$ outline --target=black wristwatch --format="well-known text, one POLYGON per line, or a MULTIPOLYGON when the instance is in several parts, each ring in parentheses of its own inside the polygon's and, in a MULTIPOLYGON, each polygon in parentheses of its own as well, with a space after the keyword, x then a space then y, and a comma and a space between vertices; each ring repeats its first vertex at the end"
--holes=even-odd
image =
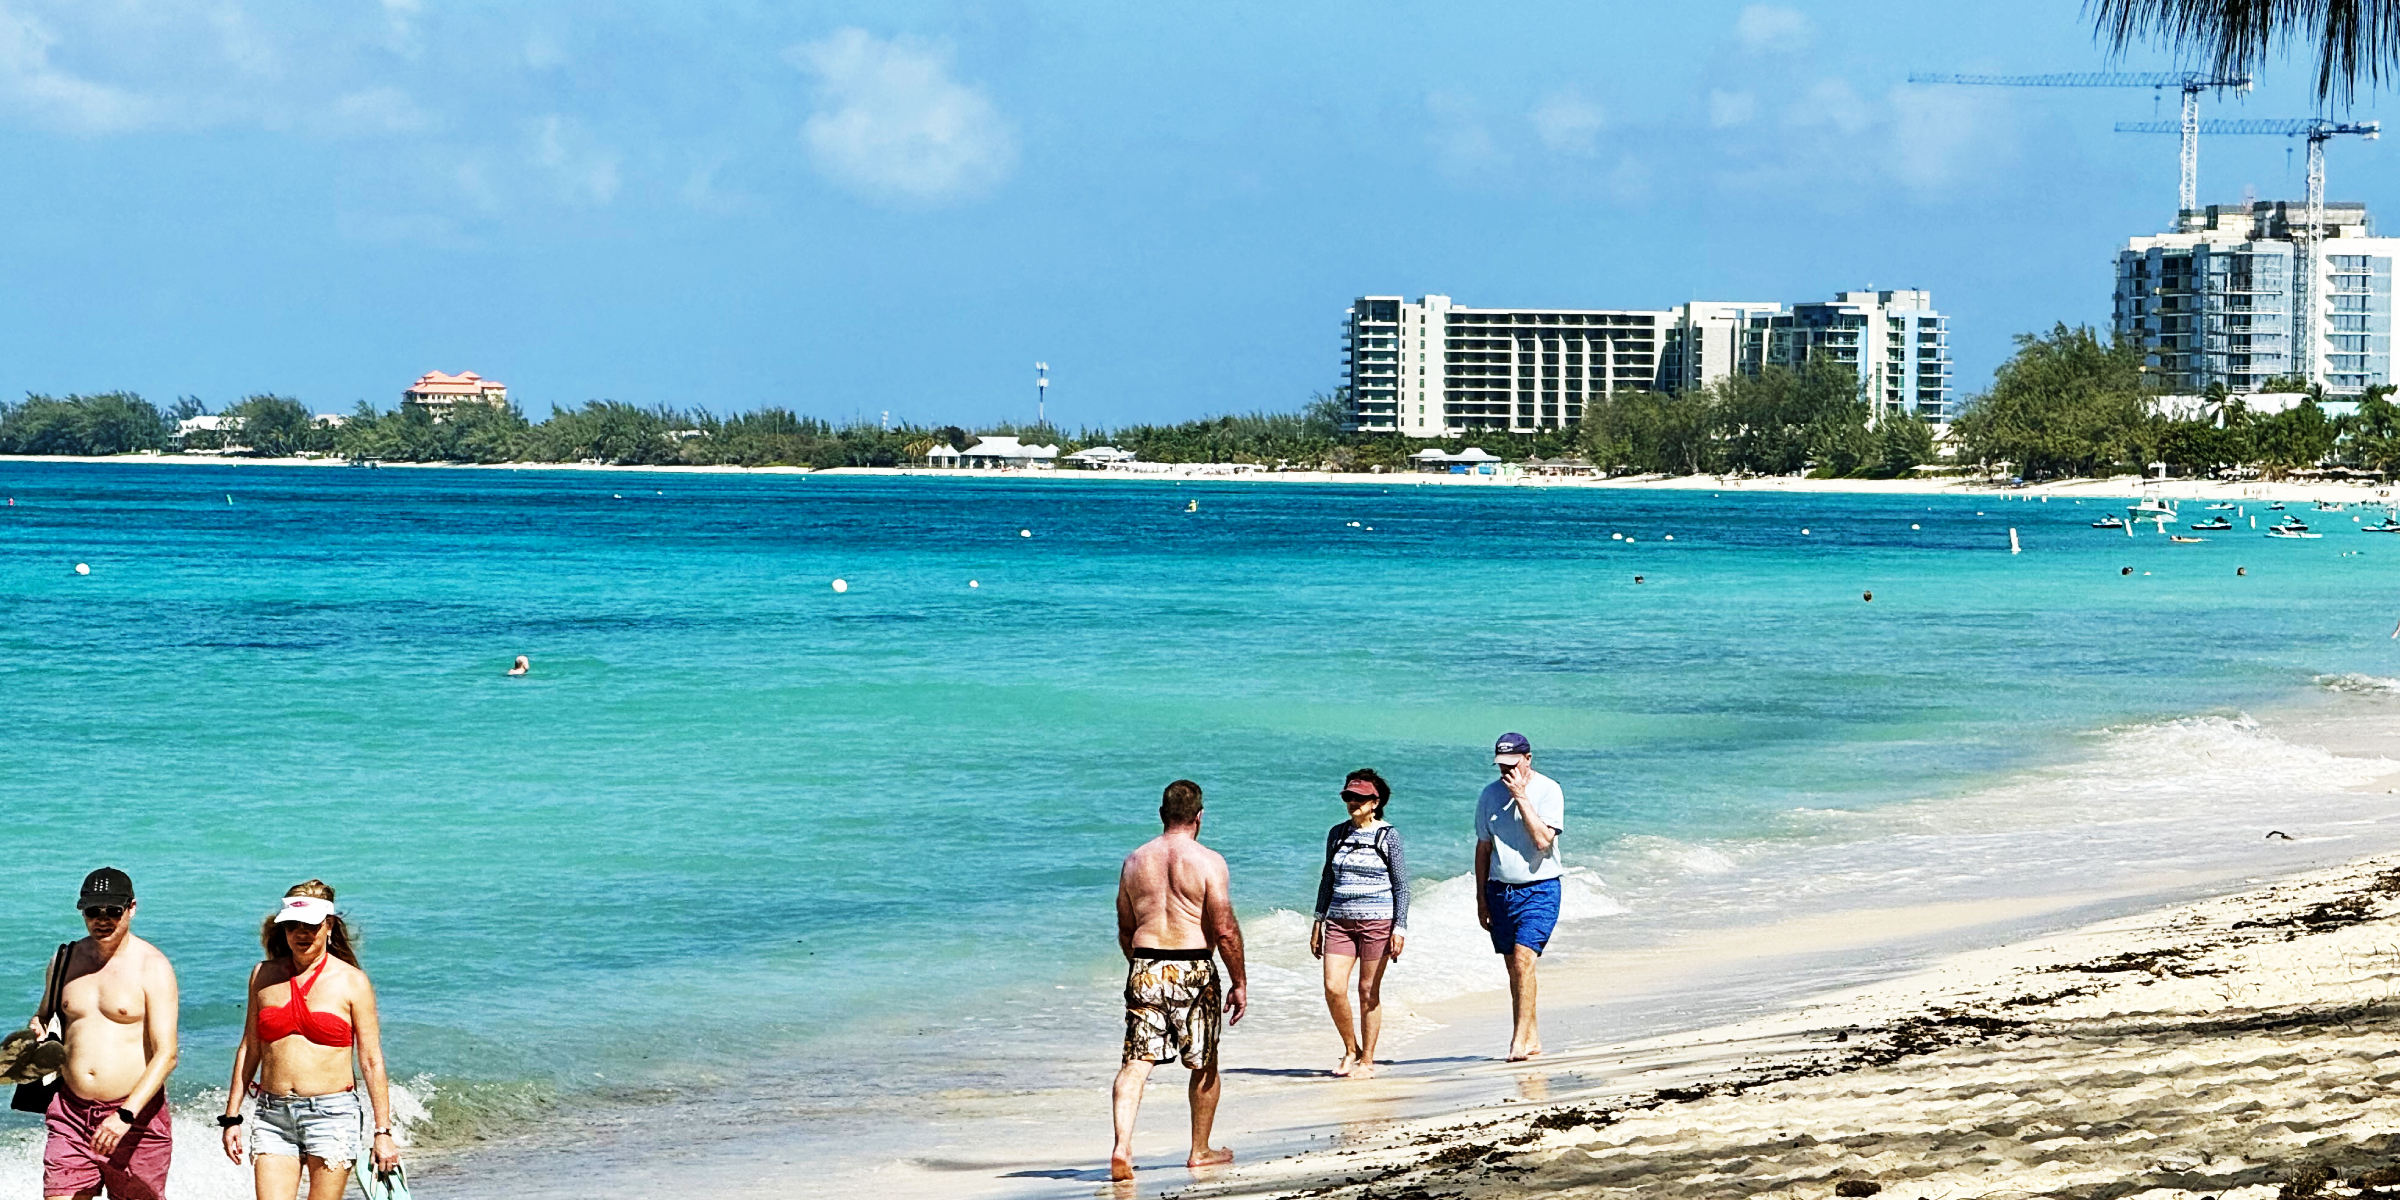
POLYGON ((138 1122, 138 1115, 129 1109, 121 1106, 116 1109, 116 1116, 130 1126, 138 1122))
POLYGON ((239 1126, 244 1122, 244 1118, 240 1113, 230 1115, 220 1115, 215 1118, 217 1125, 221 1128, 231 1128, 239 1126))

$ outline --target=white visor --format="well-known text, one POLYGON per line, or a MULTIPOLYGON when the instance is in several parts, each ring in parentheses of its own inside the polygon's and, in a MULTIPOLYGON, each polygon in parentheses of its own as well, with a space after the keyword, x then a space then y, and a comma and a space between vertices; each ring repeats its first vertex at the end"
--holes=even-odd
POLYGON ((282 906, 273 919, 277 922, 293 922, 315 926, 320 925, 327 917, 335 914, 335 906, 332 901, 310 896, 288 896, 282 902, 282 906))

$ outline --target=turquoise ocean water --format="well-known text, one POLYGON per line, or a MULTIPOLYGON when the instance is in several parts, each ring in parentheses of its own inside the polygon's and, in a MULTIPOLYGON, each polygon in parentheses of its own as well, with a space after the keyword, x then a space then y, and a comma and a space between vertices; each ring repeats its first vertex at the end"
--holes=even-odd
MULTIPOLYGON (((258 920, 289 884, 314 875, 337 885, 385 1000, 387 1046, 426 1143, 455 1147, 725 1101, 773 1135, 853 1166, 895 1153, 877 1134, 950 1096, 1072 1085, 1113 1066, 1114 863, 1153 830, 1160 786, 1198 779, 1254 938, 1291 938, 1344 771, 1371 763, 1394 780, 1412 862, 1430 889, 1468 870, 1467 814, 1497 732, 1521 729, 1568 791, 1584 938, 1742 921, 1800 906, 1969 898, 2169 865, 2239 873, 2213 846, 2270 814, 2359 832, 2343 853, 2386 848, 2377 810, 2340 792, 2386 770, 2279 738, 2246 715, 2295 706, 2395 706, 2400 545, 2326 513, 2326 540, 2275 544, 2244 531, 2190 547, 2088 529, 2097 506, 1999 499, 1665 493, 1530 488, 51 465, 1 462, 0 735, 0 1005, 31 1006, 47 948, 77 931, 72 889, 93 865, 129 869, 143 900, 138 930, 176 959, 184 990, 183 1100, 222 1088, 258 920), (2082 861, 2044 857, 2070 829, 2082 861)), ((1289 947, 1275 944, 1262 1028, 1319 1019, 1289 947)), ((1427 997, 1478 986, 1466 942, 1416 968, 1427 997)), ((0 1116, 0 1180, 31 1170, 25 1121, 0 1116)))

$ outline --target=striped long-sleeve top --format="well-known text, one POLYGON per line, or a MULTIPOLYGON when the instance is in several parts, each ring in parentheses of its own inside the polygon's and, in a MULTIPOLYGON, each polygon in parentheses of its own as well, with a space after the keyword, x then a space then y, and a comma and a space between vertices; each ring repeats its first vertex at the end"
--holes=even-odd
POLYGON ((1363 830, 1345 819, 1329 830, 1326 841, 1326 864, 1322 872, 1315 909, 1317 919, 1391 920, 1397 932, 1407 930, 1408 892, 1403 840, 1396 827, 1381 822, 1363 830))

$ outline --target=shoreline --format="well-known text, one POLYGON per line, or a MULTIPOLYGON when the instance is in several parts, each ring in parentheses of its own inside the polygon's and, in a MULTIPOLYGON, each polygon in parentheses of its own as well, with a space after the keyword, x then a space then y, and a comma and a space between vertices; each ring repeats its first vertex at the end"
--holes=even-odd
MULTIPOLYGON (((1820 479, 1789 477, 1658 476, 1575 477, 1458 475, 1406 472, 1256 471, 1233 473, 1190 465, 1185 469, 1138 473, 1082 470, 987 471, 916 468, 701 465, 629 465, 582 463, 382 462, 375 468, 412 470, 610 472, 658 475, 745 475, 920 478, 990 481, 1017 480, 1150 483, 1335 484, 1355 486, 1428 485, 1503 488, 1739 492, 1756 494, 1947 495, 2028 499, 2115 500, 2136 497, 2145 487, 2136 477, 2081 478, 2012 485, 1954 476, 1889 479, 1820 479)), ((2277 499, 2365 504, 2392 503, 2400 485, 2343 481, 2231 481, 2171 479, 2149 486, 2167 499, 2210 501, 2277 499)), ((101 457, 58 455, 0 456, 0 463, 319 468, 350 468, 346 459, 256 458, 203 455, 131 454, 101 457)))
POLYGON ((2238 891, 1951 956, 1920 972, 1812 997, 1773 1013, 1692 1031, 1556 1052, 1533 1064, 1476 1064, 1465 1071, 1515 1085, 1515 1097, 1434 1116, 1338 1130, 1334 1147, 1238 1167, 1192 1184, 1182 1195, 1367 1196, 1710 1196, 1772 1190, 1824 1196, 1845 1180, 1901 1195, 2138 1193, 2149 1200, 2264 1200, 2308 1174, 2400 1184, 2400 1097, 2388 1088, 2398 1058, 2380 1024, 2399 1013, 2400 852, 2381 852, 2238 891))

